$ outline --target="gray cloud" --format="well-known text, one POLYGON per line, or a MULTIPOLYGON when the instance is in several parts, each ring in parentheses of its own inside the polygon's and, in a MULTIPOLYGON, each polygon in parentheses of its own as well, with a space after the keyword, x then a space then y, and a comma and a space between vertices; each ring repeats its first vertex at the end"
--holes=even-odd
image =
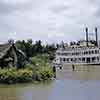
POLYGON ((4 3, 3 1, 0 1, 0 14, 7 14, 12 12, 15 11, 21 7, 19 7, 8 3, 4 3))
MULTIPOLYGON (((15 1, 11 0, 0 0, 0 12, 1 14, 5 13, 6 14, 18 11, 22 13, 24 11, 26 11, 33 10, 33 11, 41 6, 38 2, 40 2, 40 0, 13 0, 15 1), (21 2, 22 1, 24 2, 21 2)), ((41 4, 45 1, 46 0, 43 0, 41 4)))
POLYGON ((63 5, 52 6, 51 8, 54 13, 61 13, 65 11, 70 9, 70 7, 66 5, 63 4, 63 5))
POLYGON ((100 0, 89 0, 89 2, 93 5, 94 5, 93 9, 94 7, 94 16, 99 17, 100 15, 100 0))
POLYGON ((90 27, 90 32, 96 26, 98 26, 99 29, 100 23, 99 15, 100 13, 100 9, 99 4, 100 4, 99 0, 41 0, 0 0, 0 37, 1 35, 0 40, 6 40, 11 37, 11 38, 18 39, 25 39, 30 38, 37 39, 41 39, 45 41, 45 40, 50 42, 51 40, 55 42, 56 41, 63 40, 68 41, 72 39, 79 39, 85 36, 84 35, 79 33, 84 32, 84 27, 86 26, 90 27), (56 38, 57 40, 54 39, 56 38))

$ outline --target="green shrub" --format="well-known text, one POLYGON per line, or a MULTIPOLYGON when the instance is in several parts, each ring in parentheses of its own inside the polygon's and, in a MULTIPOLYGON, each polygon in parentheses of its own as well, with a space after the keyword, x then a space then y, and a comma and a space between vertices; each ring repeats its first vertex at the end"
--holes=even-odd
POLYGON ((0 69, 0 83, 6 83, 10 84, 15 83, 21 83, 25 82, 38 81, 48 80, 52 78, 53 77, 53 73, 51 68, 49 67, 35 67, 33 68, 31 69, 33 70, 29 69, 22 69, 18 70, 14 69, 0 69))
POLYGON ((24 70, 20 70, 16 73, 18 74, 17 77, 17 82, 27 82, 32 81, 33 72, 29 70, 25 69, 24 70))
POLYGON ((53 73, 51 68, 49 67, 42 67, 40 72, 43 80, 45 80, 49 79, 53 77, 53 73))
POLYGON ((34 57, 31 58, 32 64, 36 66, 33 68, 33 79, 38 81, 51 79, 53 76, 52 68, 50 66, 48 62, 49 62, 48 59, 48 55, 47 54, 45 55, 38 55, 34 57))
POLYGON ((26 70, 19 70, 5 69, 1 69, 0 72, 0 82, 3 83, 10 83, 8 84, 13 83, 26 82, 32 81, 32 75, 33 75, 32 71, 26 70))
POLYGON ((53 73, 51 68, 49 67, 39 67, 35 72, 34 70, 33 76, 34 80, 37 80, 38 81, 51 79, 53 77, 53 73))
POLYGON ((27 64, 25 67, 25 69, 33 71, 31 70, 33 70, 35 66, 31 64, 27 64))
POLYGON ((42 54, 44 55, 38 55, 34 57, 31 58, 31 63, 36 66, 46 66, 49 61, 48 56, 47 54, 42 54))

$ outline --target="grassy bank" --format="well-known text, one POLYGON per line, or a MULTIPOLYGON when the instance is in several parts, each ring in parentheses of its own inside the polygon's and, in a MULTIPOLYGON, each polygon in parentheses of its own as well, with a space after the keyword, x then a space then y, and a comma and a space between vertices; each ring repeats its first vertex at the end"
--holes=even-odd
POLYGON ((49 67, 43 67, 41 68, 30 68, 17 70, 15 69, 0 69, 0 83, 14 84, 15 83, 23 83, 37 81, 39 82, 40 81, 50 80, 53 76, 53 73, 51 68, 49 67))
POLYGON ((32 73, 33 75, 32 71, 26 70, 27 69, 22 70, 10 69, 0 69, 0 83, 9 83, 7 84, 17 83, 28 82, 32 80, 32 73))

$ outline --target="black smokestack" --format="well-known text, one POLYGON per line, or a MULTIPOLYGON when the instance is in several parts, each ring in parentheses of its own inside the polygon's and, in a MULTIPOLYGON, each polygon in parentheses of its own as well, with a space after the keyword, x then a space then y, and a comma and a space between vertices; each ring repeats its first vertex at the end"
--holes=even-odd
POLYGON ((95 30, 96 42, 96 46, 98 46, 98 36, 97 32, 97 28, 96 26, 95 30))
POLYGON ((88 30, 87 26, 85 30, 86 32, 86 45, 88 48, 88 30))

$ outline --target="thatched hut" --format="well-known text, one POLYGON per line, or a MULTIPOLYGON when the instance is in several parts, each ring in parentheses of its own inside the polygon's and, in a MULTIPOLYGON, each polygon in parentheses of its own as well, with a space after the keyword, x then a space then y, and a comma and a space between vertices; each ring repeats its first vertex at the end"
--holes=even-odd
POLYGON ((9 43, 5 44, 1 44, 0 47, 0 66, 1 68, 8 67, 8 68, 11 67, 15 67, 20 68, 24 66, 26 61, 26 57, 27 58, 24 53, 15 46, 15 44, 9 43))

